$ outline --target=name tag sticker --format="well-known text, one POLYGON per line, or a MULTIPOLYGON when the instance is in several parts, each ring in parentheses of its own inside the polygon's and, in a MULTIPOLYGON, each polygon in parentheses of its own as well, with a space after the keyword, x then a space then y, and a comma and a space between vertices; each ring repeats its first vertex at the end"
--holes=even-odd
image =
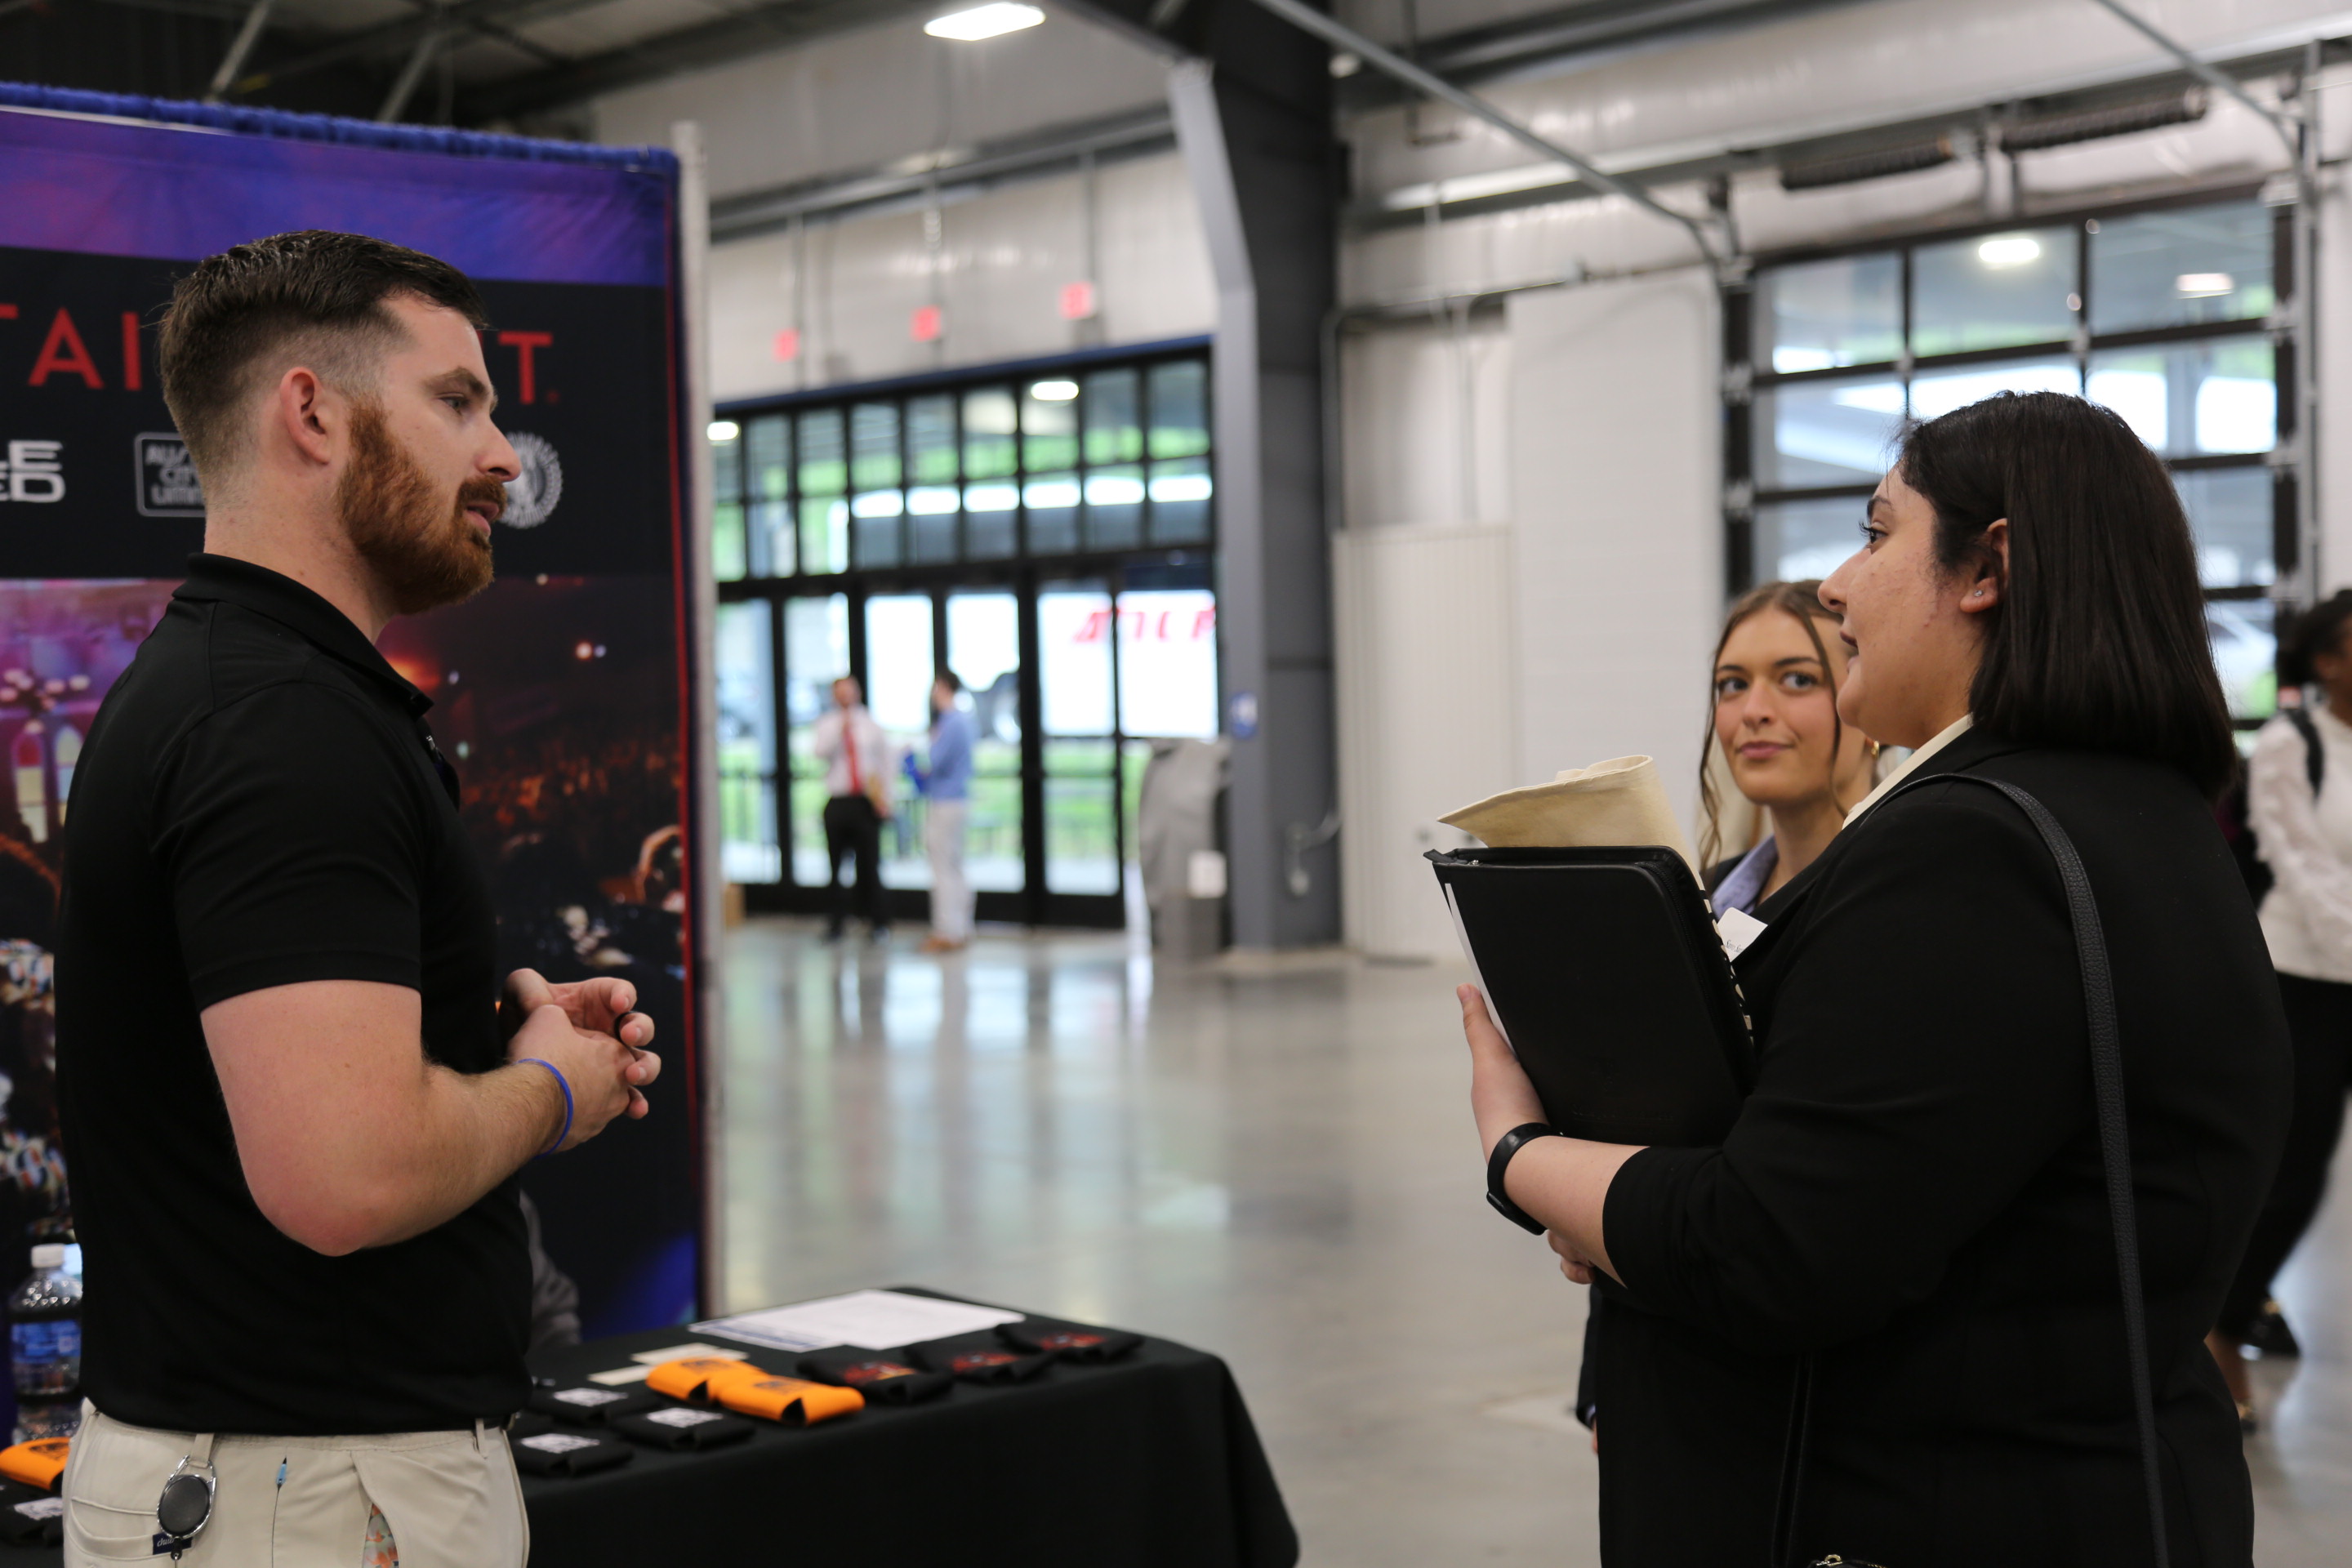
POLYGON ((597 1439, 570 1434, 550 1433, 521 1439, 521 1446, 550 1454, 561 1454, 597 1446, 597 1439))
POLYGON ((64 1511, 67 1501, 61 1497, 47 1497, 17 1503, 14 1506, 16 1512, 29 1520, 44 1521, 60 1517, 64 1511))
POLYGON ((1715 923, 1727 956, 1736 960, 1769 927, 1739 909, 1727 910, 1715 923))

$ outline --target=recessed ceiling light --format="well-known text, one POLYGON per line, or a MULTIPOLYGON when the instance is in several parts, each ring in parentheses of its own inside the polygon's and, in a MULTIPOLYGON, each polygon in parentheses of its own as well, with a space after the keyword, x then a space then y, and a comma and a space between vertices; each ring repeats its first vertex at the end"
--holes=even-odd
POLYGON ((737 439, 740 433, 740 426, 736 422, 729 420, 715 420, 707 426, 707 437, 713 443, 725 443, 737 439))
POLYGON ((1978 247, 1979 259, 1989 268, 2004 268, 2025 265, 2038 259, 2042 254, 2042 245, 2031 235, 2009 235, 1984 239, 1978 247))
POLYGON ((1075 381, 1064 379, 1039 381, 1031 386, 1030 394, 1033 398, 1042 401, 1069 401, 1077 397, 1080 389, 1075 381))
POLYGON ((2176 292, 2183 298, 2209 298, 2227 295, 2234 290, 2234 280, 2231 274, 2220 272, 2200 272, 2179 274, 2176 279, 2176 292))
POLYGON ((1010 0, 995 0, 992 3, 940 16, 927 23, 924 30, 930 36, 960 41, 978 41, 1040 25, 1045 14, 1036 6, 1010 0))

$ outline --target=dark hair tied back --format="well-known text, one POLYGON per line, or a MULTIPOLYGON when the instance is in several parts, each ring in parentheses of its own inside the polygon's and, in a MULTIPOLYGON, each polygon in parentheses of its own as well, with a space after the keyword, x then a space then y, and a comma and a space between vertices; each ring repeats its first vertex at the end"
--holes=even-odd
POLYGON ((2224 789, 2237 763, 2228 712, 2212 660, 2192 537, 2168 472, 2118 414, 2074 395, 2038 392, 2000 394, 1919 425, 1905 437, 1898 471, 1935 509, 1937 558, 1948 571, 1980 574, 1995 569, 1986 531, 1999 519, 2009 522, 2009 560, 2000 604, 1989 613, 1984 651, 1970 694, 1976 723, 2012 741, 2121 752, 2173 764, 2210 797, 2224 789))
POLYGON ((2344 589, 2302 613, 2282 631, 2277 672, 2282 686, 2305 686, 2318 679, 2315 662, 2319 656, 2342 654, 2347 623, 2352 623, 2352 589, 2344 589))

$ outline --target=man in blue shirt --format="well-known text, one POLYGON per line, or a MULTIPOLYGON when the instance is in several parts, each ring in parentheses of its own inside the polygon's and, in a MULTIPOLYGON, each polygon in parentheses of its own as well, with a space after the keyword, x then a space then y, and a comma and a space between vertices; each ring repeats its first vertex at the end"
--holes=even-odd
POLYGON ((926 847, 931 871, 931 933, 922 951, 935 952, 956 952, 968 944, 972 931, 973 896, 963 866, 972 757, 972 735, 971 717, 958 703, 963 684, 951 670, 941 669, 931 689, 931 703, 935 716, 929 737, 929 767, 923 790, 927 802, 926 847))

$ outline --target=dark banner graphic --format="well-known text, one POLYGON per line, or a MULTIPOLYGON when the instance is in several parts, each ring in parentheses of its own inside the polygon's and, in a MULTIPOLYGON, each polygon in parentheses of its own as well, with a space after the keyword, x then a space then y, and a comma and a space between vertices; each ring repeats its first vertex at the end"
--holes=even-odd
POLYGON ((154 323, 174 279, 210 249, 289 227, 347 227, 429 250, 473 271, 492 313, 482 346, 499 400, 497 418, 525 464, 494 538, 499 581, 473 602, 393 624, 382 649, 436 703, 428 720, 463 780, 463 814, 496 889, 503 967, 533 967, 560 981, 614 973, 635 983, 668 1066, 651 1116, 525 1172, 552 1259, 582 1286, 583 1328, 593 1336, 688 1321, 698 1309, 699 1178, 688 952, 685 676, 668 218, 674 179, 665 167, 586 167, 66 121, 0 110, 0 206, 44 216, 6 231, 44 247, 0 247, 0 730, 11 793, 0 801, 0 1275, 21 1277, 26 1245, 70 1230, 70 1154, 56 1142, 49 948, 73 769, 92 714, 162 612, 203 534, 203 496, 160 394, 154 323), (228 216, 201 200, 207 184, 242 172, 277 184, 228 216), (79 183, 93 172, 152 199, 78 210, 79 183))

